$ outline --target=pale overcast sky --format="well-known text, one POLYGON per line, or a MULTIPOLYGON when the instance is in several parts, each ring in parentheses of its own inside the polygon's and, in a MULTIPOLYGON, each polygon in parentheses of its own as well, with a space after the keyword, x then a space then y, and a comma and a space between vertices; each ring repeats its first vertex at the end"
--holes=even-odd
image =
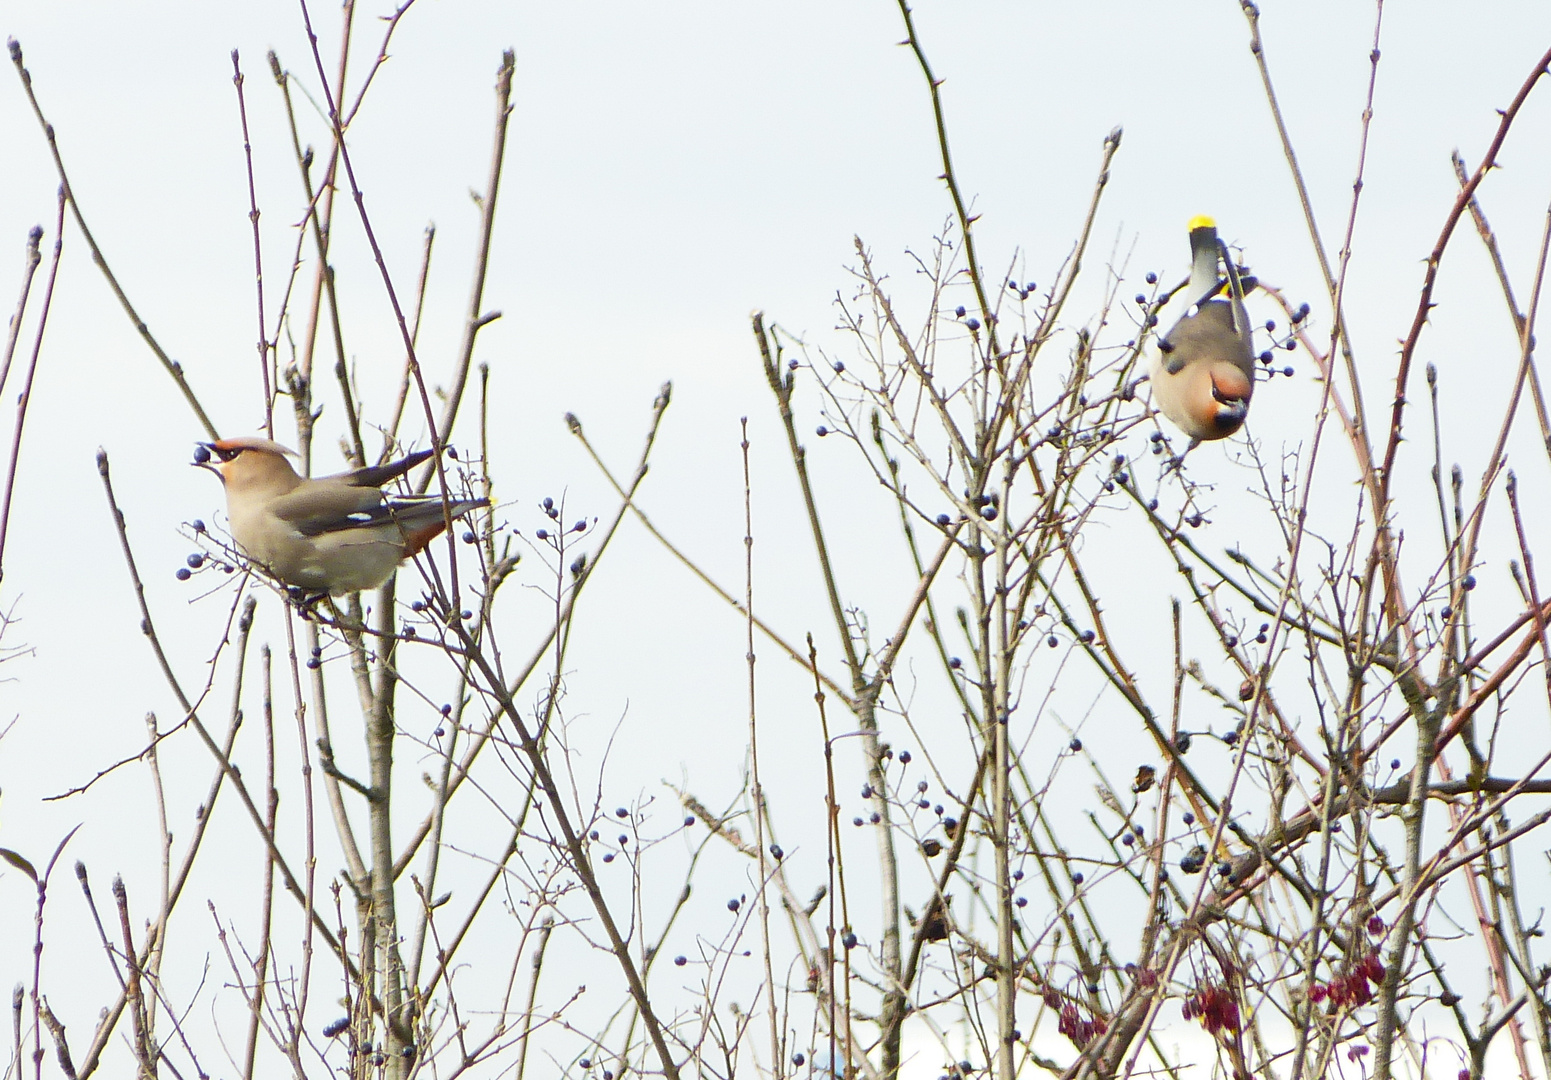
MULTIPOLYGON (((404 20, 351 139, 362 186, 401 293, 412 289, 424 227, 438 227, 421 347, 427 367, 444 363, 458 343, 491 136, 493 82, 503 47, 516 50, 512 127, 485 303, 503 316, 482 332, 478 353, 503 404, 492 425, 499 495, 510 521, 531 530, 539 498, 564 496, 576 517, 611 514, 614 502, 560 419, 570 409, 621 471, 633 462, 658 385, 676 387, 644 501, 667 531, 741 594, 742 486, 738 418, 750 416, 756 480, 756 587, 792 639, 827 630, 776 421, 747 325, 754 308, 838 357, 852 346, 834 331, 836 292, 851 296, 855 236, 900 280, 949 219, 923 76, 903 48, 899 11, 891 2, 485 3, 421 0, 404 20)), ((1187 218, 1209 212, 1257 273, 1329 323, 1322 287, 1235 2, 1056 4, 926 1, 918 6, 919 31, 940 78, 958 177, 975 204, 983 263, 1044 285, 1070 251, 1110 129, 1125 130, 1095 227, 1087 290, 1066 315, 1073 329, 1091 317, 1111 259, 1129 297, 1144 272, 1184 273, 1187 218)), ((101 881, 154 851, 143 769, 117 775, 104 791, 127 809, 111 821, 87 801, 39 802, 141 748, 146 711, 177 715, 143 642, 93 458, 108 451, 151 603, 192 684, 199 685, 231 596, 202 599, 172 576, 190 549, 179 523, 220 515, 219 484, 186 464, 201 429, 113 298, 71 225, 28 421, 0 601, 19 618, 4 642, 36 650, 0 668, 0 787, 0 844, 40 856, 83 819, 67 858, 84 858, 101 881)), ((241 51, 272 306, 303 205, 267 49, 309 89, 318 86, 296 4, 11 0, 0 13, 0 32, 19 40, 87 221, 129 296, 227 435, 259 429, 252 244, 230 52, 241 51)), ((1456 190, 1448 153, 1457 147, 1472 168, 1551 35, 1551 5, 1517 2, 1388 4, 1347 307, 1374 409, 1387 408, 1392 355, 1408 327, 1425 260, 1456 190)), ((662 778, 730 799, 744 761, 742 626, 635 527, 592 586, 594 609, 572 655, 574 712, 596 723, 582 742, 593 752, 618 728, 606 799, 663 798, 662 778)), ((1350 206, 1376 11, 1351 0, 1266 0, 1262 23, 1267 53, 1327 247, 1335 254, 1350 206)), ((1513 334, 1478 242, 1462 227, 1424 354, 1461 391, 1506 382, 1513 334)), ((16 296, 26 229, 42 223, 52 244, 56 174, 17 78, 0 72, 0 303, 16 296)), ((1528 282, 1551 189, 1551 98, 1534 96, 1481 192, 1516 280, 1528 282)), ((364 395, 379 410, 402 361, 396 334, 350 208, 340 200, 335 253, 364 395)), ((1306 369, 1258 392, 1251 430, 1274 447, 1307 438, 1314 385, 1306 369)), ((849 566, 858 603, 897 597, 903 557, 891 539, 849 566)), ((1466 393, 1453 402, 1454 455, 1478 476, 1485 435, 1466 393)), ((0 928, 30 921, 31 888, 0 872, 0 928)), ((817 791, 812 745, 770 766, 796 790, 817 791)), ((193 747, 174 831, 184 831, 209 769, 193 747)), ((26 935, 1 932, 0 977, 22 977, 26 935)), ((321 472, 339 468, 330 396, 316 459, 321 472)), ((339 11, 321 2, 312 11, 332 67, 339 11)), ((363 6, 354 71, 364 69, 381 27, 363 6)), ((799 689, 794 672, 767 649, 761 677, 799 689)), ((838 517, 851 479, 824 482, 838 517)), ((1218 547, 1237 542, 1231 518, 1215 527, 1218 547)), ((1545 506, 1545 460, 1527 466, 1545 506)), ((893 538, 893 520, 848 523, 893 538)), ((312 115, 307 136, 323 151, 324 125, 312 115)))

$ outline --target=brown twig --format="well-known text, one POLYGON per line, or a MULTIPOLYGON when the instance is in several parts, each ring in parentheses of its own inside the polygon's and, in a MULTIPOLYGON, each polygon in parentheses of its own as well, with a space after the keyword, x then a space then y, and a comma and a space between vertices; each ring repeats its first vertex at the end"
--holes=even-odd
MULTIPOLYGON (((0 499, 0 581, 4 575, 4 554, 9 526, 15 481, 18 473, 23 431, 58 273, 62 251, 62 231, 66 198, 62 187, 59 193, 54 247, 33 343, 18 400, 3 495, 0 499)), ((25 288, 12 325, 13 335, 19 329, 27 295, 25 288)), ((32 267, 36 267, 37 241, 33 239, 30 246, 29 267, 26 277, 30 284, 32 267)), ((5 365, 9 369, 11 345, 8 341, 5 365)), ((5 380, 0 373, 0 385, 5 380)))
POLYGON ((1395 458, 1399 448, 1409 372, 1417 345, 1432 308, 1432 296, 1440 264, 1454 229, 1489 170, 1496 166, 1496 157, 1524 104, 1551 62, 1551 49, 1540 58, 1507 108, 1502 111, 1500 120, 1479 165, 1461 189, 1447 215, 1437 240, 1426 261, 1426 269, 1412 326, 1402 344, 1397 369, 1389 435, 1380 473, 1381 507, 1387 505, 1395 458))
POLYGON ((25 93, 47 141, 60 183, 76 223, 92 254, 93 261, 99 268, 137 331, 178 387, 193 412, 210 439, 218 439, 219 435, 190 386, 180 364, 167 355, 131 303, 86 224, 68 178, 52 125, 46 120, 34 91, 31 74, 24 65, 21 47, 15 39, 8 39, 8 45, 11 59, 21 80, 25 93))
POLYGON ((244 90, 244 78, 240 65, 239 50, 232 49, 233 80, 238 102, 250 206, 249 213, 253 241, 258 337, 256 342, 265 410, 265 430, 270 438, 274 438, 273 409, 274 395, 270 380, 269 348, 264 307, 264 282, 260 222, 253 168, 253 160, 244 90))
POLYGON ((43 227, 35 225, 28 232, 25 260, 20 295, 15 309, 9 320, 3 358, 0 358, 0 391, 4 388, 8 378, 20 334, 34 276, 41 261, 40 243, 43 235, 43 227))

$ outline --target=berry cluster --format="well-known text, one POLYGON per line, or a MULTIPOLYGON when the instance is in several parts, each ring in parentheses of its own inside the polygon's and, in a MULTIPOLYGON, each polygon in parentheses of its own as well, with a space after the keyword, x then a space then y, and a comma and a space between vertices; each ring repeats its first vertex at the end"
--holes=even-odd
POLYGON ((1067 1004, 1061 1008, 1058 1030, 1061 1034, 1069 1038, 1079 1050, 1085 1049, 1094 1039, 1104 1034, 1107 1029, 1107 1021, 1098 1017, 1086 1020, 1080 1019, 1076 1005, 1067 1004))
POLYGON ((1059 1008, 1058 1032, 1072 1041, 1078 1050, 1083 1050, 1095 1039, 1104 1034, 1107 1029, 1107 1020, 1096 1016, 1090 1019, 1082 1019, 1077 1006, 1071 1002, 1064 1003, 1057 989, 1047 985, 1042 994, 1047 1006, 1053 1009, 1059 1008))
POLYGON ((1332 1011, 1337 1011, 1344 1007, 1360 1007, 1373 1000, 1375 987, 1385 979, 1386 971, 1375 950, 1370 950, 1349 973, 1331 980, 1328 984, 1314 986, 1310 992, 1310 1001, 1316 1004, 1328 1000, 1332 1011))
POLYGON ((1209 1033, 1215 1035, 1222 1031, 1237 1035, 1242 1026, 1238 1003, 1229 989, 1217 984, 1207 984, 1185 999, 1182 1012, 1186 1020, 1199 1019, 1209 1033))

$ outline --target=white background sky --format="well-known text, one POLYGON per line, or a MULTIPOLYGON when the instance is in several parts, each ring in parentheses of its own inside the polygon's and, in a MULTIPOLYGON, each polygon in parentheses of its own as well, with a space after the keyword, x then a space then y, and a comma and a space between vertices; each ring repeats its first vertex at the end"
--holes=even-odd
MULTIPOLYGON (((439 229, 421 353, 433 370, 457 348, 477 217, 467 192, 485 184, 495 71, 504 46, 517 51, 513 121, 485 306, 505 313, 479 339, 502 405, 493 427, 498 491, 512 522, 531 530, 539 497, 567 495, 574 516, 609 513, 612 503, 560 420, 571 409, 621 470, 633 460, 653 394, 666 378, 676 387, 645 501, 668 531, 741 592, 739 416, 751 416, 756 464, 756 586, 793 638, 824 627, 791 486, 746 320, 754 309, 843 356, 831 301, 849 294, 855 234, 901 279, 948 217, 925 88, 890 2, 487 4, 424 0, 407 16, 351 140, 364 190, 401 292, 412 288, 423 227, 439 229)), ((1125 128, 1090 250, 1091 289, 1111 251, 1134 283, 1149 268, 1169 279, 1186 268, 1185 220, 1208 211, 1257 272, 1329 320, 1306 232, 1255 73, 1238 4, 921 3, 918 26, 943 86, 957 171, 976 208, 983 262, 1045 285, 1069 250, 1109 129, 1125 128)), ((105 820, 95 804, 38 802, 141 746, 145 711, 176 712, 134 630, 136 618, 92 458, 108 450, 154 610, 196 682, 228 598, 199 601, 171 576, 189 549, 178 524, 216 516, 222 497, 212 477, 185 465, 200 428, 119 309, 72 227, 31 408, 0 600, 21 619, 6 641, 36 650, 2 669, 0 762, 0 843, 40 857, 77 821, 89 822, 70 848, 103 880, 152 851, 147 818, 105 820)), ((248 197, 228 52, 242 51, 271 290, 280 282, 302 204, 266 49, 310 87, 317 85, 295 5, 12 1, 0 14, 0 32, 20 40, 88 223, 141 314, 184 369, 224 434, 259 428, 248 197)), ((1389 4, 1348 309, 1373 408, 1389 401, 1385 373, 1408 326, 1423 265, 1456 189, 1447 156, 1457 146, 1472 166, 1551 33, 1551 7, 1537 3, 1436 4, 1389 4)), ((721 799, 734 792, 743 758, 742 627, 634 528, 592 586, 594 607, 574 656, 576 712, 608 733, 622 716, 611 801, 682 779, 721 799)), ((1371 4, 1269 0, 1262 20, 1268 56, 1328 247, 1335 253, 1349 204, 1373 29, 1371 4)), ((1512 333, 1478 243, 1461 229, 1425 351, 1449 386, 1495 394, 1511 373, 1512 333)), ((28 226, 53 223, 55 174, 14 72, 0 72, 0 299, 10 308, 28 226)), ((1551 103, 1533 97, 1482 193, 1517 281, 1526 289, 1551 182, 1551 103)), ((381 405, 402 358, 381 292, 343 200, 335 240, 343 302, 369 408, 381 405)), ((1272 448, 1307 438, 1313 385, 1305 362, 1297 378, 1261 389, 1250 428, 1272 448)), ((1451 405, 1450 434, 1473 482, 1494 423, 1463 394, 1451 405)), ((861 599, 898 596, 899 552, 850 565, 861 599)), ((31 889, 0 874, 0 926, 21 926, 31 889)), ((810 791, 814 744, 794 745, 771 766, 810 791)), ((0 932, 0 978, 20 978, 25 942, 0 932)), ((134 771, 107 789, 134 812, 145 805, 144 775, 134 771)), ((332 71, 338 11, 323 3, 312 12, 332 71)), ((355 71, 361 71, 378 35, 364 8, 355 71)), ((1544 459, 1520 472, 1543 504, 1544 459)), ((1092 310, 1093 291, 1067 311, 1074 327, 1092 310)), ((827 488, 837 515, 849 489, 838 479, 827 488)), ((1238 540, 1231 518, 1212 537, 1222 547, 1238 540)), ((820 464, 841 445, 810 445, 820 464)), ((761 674, 782 683, 770 650, 761 674)), ((322 439, 319 470, 338 462, 322 439)))

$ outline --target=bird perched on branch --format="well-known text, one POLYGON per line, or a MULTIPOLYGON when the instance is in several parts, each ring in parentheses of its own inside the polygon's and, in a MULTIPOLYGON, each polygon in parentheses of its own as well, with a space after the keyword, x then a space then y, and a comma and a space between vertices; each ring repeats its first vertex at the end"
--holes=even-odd
POLYGON ((1192 273, 1173 309, 1182 312, 1169 330, 1158 338, 1150 379, 1156 408, 1191 438, 1191 448, 1201 442, 1225 438, 1236 432, 1245 422, 1253 389, 1255 372, 1251 329, 1243 301, 1243 284, 1211 217, 1199 216, 1190 221, 1192 273), (1226 269, 1226 299, 1217 298, 1225 283, 1219 276, 1219 259, 1226 269))
POLYGON ((381 487, 432 456, 430 449, 413 453, 395 462, 316 479, 300 477, 286 458, 295 452, 271 440, 259 437, 237 437, 199 444, 194 463, 217 473, 225 488, 232 536, 246 556, 279 582, 318 594, 340 595, 381 586, 402 562, 420 551, 453 520, 489 503, 486 498, 443 500, 440 495, 408 496, 384 493, 381 487))

